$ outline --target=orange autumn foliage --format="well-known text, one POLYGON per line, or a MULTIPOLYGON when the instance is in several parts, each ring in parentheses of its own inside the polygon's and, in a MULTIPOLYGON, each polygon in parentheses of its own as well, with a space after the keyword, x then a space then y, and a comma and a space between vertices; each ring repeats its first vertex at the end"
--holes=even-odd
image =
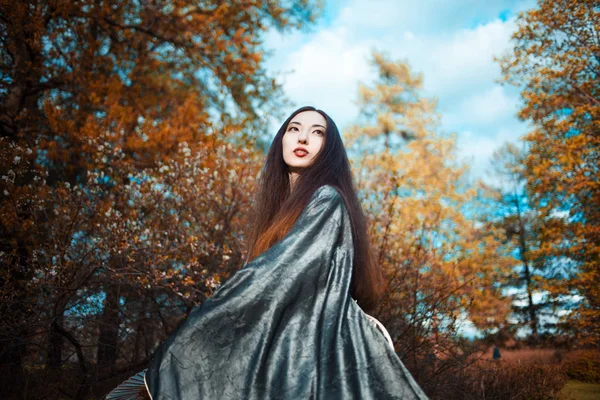
MULTIPOLYGON (((477 212, 477 187, 468 185, 465 175, 468 169, 456 158, 454 137, 440 133, 435 101, 421 97, 422 77, 414 73, 405 62, 391 60, 383 54, 374 52, 372 62, 377 72, 377 80, 373 86, 360 85, 359 94, 362 121, 346 130, 346 145, 351 154, 359 191, 370 222, 370 232, 378 263, 386 275, 387 289, 376 315, 389 330, 401 359, 415 371, 427 372, 429 359, 446 359, 450 369, 462 355, 457 345, 458 332, 467 319, 482 331, 492 331, 503 326, 511 301, 503 296, 501 289, 515 261, 504 252, 497 228, 483 224, 477 212)), ((423 378, 423 382, 436 382, 434 375, 440 372, 430 371, 432 375, 423 378)))
POLYGON ((283 101, 281 89, 265 67, 264 33, 271 28, 287 31, 312 23, 320 10, 312 0, 290 5, 281 1, 87 1, 0 1, 0 72, 0 264, 0 372, 11 376, 0 384, 0 393, 21 393, 26 384, 32 397, 56 397, 69 392, 72 398, 87 399, 93 385, 129 368, 137 368, 184 315, 241 265, 244 255, 245 210, 249 207, 261 155, 254 147, 262 115, 277 114, 283 101))
POLYGON ((530 150, 526 161, 529 171, 528 188, 544 222, 541 234, 544 245, 532 256, 539 259, 551 260, 562 269, 569 279, 556 281, 546 289, 555 293, 580 298, 578 309, 564 318, 581 340, 597 344, 600 340, 600 235, 600 41, 600 8, 595 0, 538 0, 538 7, 521 14, 517 20, 518 30, 513 34, 514 50, 500 60, 504 81, 522 87, 523 106, 519 113, 520 118, 533 123, 534 128, 525 138, 530 150))

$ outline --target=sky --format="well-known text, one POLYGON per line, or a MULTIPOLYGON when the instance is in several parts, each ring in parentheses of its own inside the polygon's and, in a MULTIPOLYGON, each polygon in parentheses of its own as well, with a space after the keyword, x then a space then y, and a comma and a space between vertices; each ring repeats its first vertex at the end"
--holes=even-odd
MULTIPOLYGON (((517 88, 496 83, 501 76, 499 64, 494 61, 494 56, 501 56, 513 47, 509 37, 516 29, 515 16, 521 11, 535 8, 536 0, 325 0, 324 11, 317 23, 308 30, 282 34, 273 30, 266 35, 265 48, 273 51, 265 66, 278 75, 286 96, 297 106, 312 105, 327 112, 342 131, 358 120, 359 110, 356 104, 359 82, 370 84, 376 77, 376 71, 369 61, 372 49, 384 52, 394 60, 406 60, 413 72, 422 73, 424 78, 423 97, 438 99, 438 112, 442 115, 441 131, 456 134, 459 157, 471 166, 471 177, 488 179, 491 154, 506 142, 517 142, 529 129, 526 123, 518 120, 516 114, 522 103, 517 88)), ((285 113, 290 114, 296 107, 290 107, 285 113)), ((274 133, 279 126, 271 128, 274 133)))

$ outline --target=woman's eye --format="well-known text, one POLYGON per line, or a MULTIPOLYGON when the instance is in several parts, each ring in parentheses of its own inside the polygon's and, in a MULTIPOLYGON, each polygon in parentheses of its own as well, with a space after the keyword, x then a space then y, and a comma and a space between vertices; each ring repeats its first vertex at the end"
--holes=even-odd
POLYGON ((324 132, 320 130, 316 130, 315 133, 317 133, 319 135, 323 135, 324 133, 324 132))

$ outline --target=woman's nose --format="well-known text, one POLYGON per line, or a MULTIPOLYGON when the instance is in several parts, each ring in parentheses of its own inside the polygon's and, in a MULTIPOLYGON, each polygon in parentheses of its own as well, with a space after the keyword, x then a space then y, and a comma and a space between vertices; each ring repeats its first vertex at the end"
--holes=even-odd
POLYGON ((300 143, 307 144, 308 142, 308 134, 307 136, 306 132, 300 132, 300 134, 298 136, 298 142, 300 143))

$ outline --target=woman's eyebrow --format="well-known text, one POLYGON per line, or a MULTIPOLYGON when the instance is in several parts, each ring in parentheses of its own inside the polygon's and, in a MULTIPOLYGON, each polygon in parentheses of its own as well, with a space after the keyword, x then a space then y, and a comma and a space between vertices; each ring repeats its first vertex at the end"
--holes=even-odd
MULTIPOLYGON (((293 121, 289 123, 290 125, 293 124, 297 124, 301 126, 303 125, 301 123, 296 121, 293 121)), ((312 127, 320 127, 324 129, 326 129, 325 127, 319 124, 313 124, 312 127)))

